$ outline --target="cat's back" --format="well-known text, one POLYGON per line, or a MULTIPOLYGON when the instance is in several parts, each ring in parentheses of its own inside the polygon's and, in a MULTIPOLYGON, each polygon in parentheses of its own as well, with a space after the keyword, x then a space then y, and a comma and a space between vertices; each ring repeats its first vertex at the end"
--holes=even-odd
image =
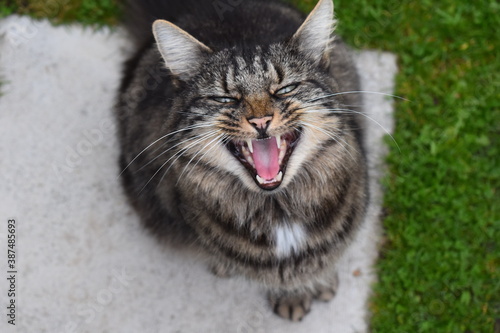
MULTIPOLYGON (((240 47, 271 44, 290 38, 300 25, 304 18, 300 12, 280 0, 242 0, 220 1, 192 0, 163 0, 157 1, 149 0, 141 3, 140 7, 131 9, 135 12, 128 15, 133 18, 128 24, 130 32, 141 42, 145 40, 144 36, 151 36, 151 23, 157 19, 163 19, 172 22, 212 49, 217 50, 236 46, 240 47)), ((151 38, 147 38, 152 42, 151 38)))
POLYGON ((301 14, 281 2, 275 1, 250 1, 234 1, 241 3, 235 7, 220 9, 215 7, 203 13, 195 13, 181 17, 178 24, 187 31, 202 42, 206 42, 207 46, 216 49, 234 46, 234 45, 243 46, 246 44, 249 46, 275 43, 290 38, 300 25, 302 21, 301 14))

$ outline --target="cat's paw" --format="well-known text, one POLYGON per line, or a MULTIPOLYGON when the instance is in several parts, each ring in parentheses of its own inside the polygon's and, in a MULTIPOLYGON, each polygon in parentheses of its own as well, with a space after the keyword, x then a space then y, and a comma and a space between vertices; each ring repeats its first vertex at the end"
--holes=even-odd
POLYGON ((327 302, 331 300, 335 297, 336 293, 336 288, 329 288, 323 287, 319 289, 318 289, 317 293, 314 296, 314 298, 320 301, 327 302))
POLYGON ((303 295, 299 296, 294 296, 276 297, 270 296, 270 301, 272 306, 275 313, 281 317, 295 322, 300 321, 304 318, 305 315, 309 313, 311 308, 312 298, 310 295, 303 295))
POLYGON ((229 278, 235 275, 236 274, 234 270, 231 266, 225 265, 218 262, 211 262, 209 266, 209 270, 216 276, 220 278, 229 278))
POLYGON ((314 294, 314 298, 321 301, 327 302, 331 300, 335 297, 336 294, 338 289, 339 283, 338 275, 336 273, 335 275, 331 282, 327 285, 320 285, 316 287, 316 293, 314 294))

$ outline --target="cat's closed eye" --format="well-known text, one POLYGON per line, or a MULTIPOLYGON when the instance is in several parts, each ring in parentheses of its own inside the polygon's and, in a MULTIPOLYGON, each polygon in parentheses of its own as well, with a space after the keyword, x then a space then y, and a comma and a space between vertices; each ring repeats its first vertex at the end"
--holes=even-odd
POLYGON ((299 84, 297 83, 296 83, 284 87, 276 91, 275 94, 276 96, 281 97, 286 95, 294 91, 298 88, 299 84))
POLYGON ((210 97, 210 99, 218 103, 223 104, 236 104, 238 103, 238 99, 231 97, 210 97))

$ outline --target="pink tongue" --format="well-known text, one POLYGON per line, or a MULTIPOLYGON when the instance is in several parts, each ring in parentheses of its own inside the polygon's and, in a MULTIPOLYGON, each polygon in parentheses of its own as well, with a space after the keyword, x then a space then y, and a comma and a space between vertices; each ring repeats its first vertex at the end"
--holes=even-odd
POLYGON ((275 137, 271 137, 271 138, 263 140, 252 140, 253 152, 253 158, 256 170, 258 175, 265 180, 271 180, 275 178, 278 174, 280 170, 279 161, 279 151, 275 137))

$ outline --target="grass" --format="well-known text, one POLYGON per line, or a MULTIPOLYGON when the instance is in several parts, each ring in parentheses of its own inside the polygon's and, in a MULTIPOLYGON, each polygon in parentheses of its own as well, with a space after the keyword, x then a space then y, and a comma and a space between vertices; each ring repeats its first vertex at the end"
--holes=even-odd
POLYGON ((411 103, 398 102, 396 114, 397 126, 395 136, 402 151, 393 148, 388 159, 390 175, 386 182, 385 205, 388 214, 385 220, 386 243, 382 251, 383 258, 378 264, 380 281, 375 288, 372 328, 374 332, 491 332, 500 317, 500 119, 498 92, 500 84, 500 64, 494 55, 499 45, 499 34, 492 28, 500 24, 500 4, 495 1, 443 1, 360 1, 355 4, 345 1, 337 1, 343 34, 356 46, 382 48, 398 54, 400 65, 396 94, 409 99, 411 103))
MULTIPOLYGON (((450 332, 500 332, 500 101, 498 94, 500 83, 500 62, 495 58, 499 51, 500 4, 494 0, 467 1, 463 0, 420 1, 398 0, 335 0, 339 23, 338 31, 350 44, 358 48, 377 48, 398 54, 400 71, 397 80, 397 94, 412 102, 396 101, 396 139, 402 151, 388 141, 391 151, 388 160, 390 172, 385 182, 385 241, 378 266, 380 280, 375 287, 375 294, 372 300, 372 331, 381 333, 450 332)), ((57 22, 80 21, 87 24, 114 24, 117 20, 118 10, 115 2, 110 0, 62 0, 68 3, 53 15, 46 15, 41 1, 32 0, 21 6, 0 7, 1 14, 18 11, 36 16, 48 16, 57 22)), ((306 11, 311 10, 317 0, 290 0, 306 11)))
POLYGON ((38 18, 48 18, 56 24, 69 23, 77 21, 86 25, 113 25, 118 23, 120 11, 119 6, 119 0, 0 0, 0 17, 15 12, 21 14, 26 14, 38 18))

